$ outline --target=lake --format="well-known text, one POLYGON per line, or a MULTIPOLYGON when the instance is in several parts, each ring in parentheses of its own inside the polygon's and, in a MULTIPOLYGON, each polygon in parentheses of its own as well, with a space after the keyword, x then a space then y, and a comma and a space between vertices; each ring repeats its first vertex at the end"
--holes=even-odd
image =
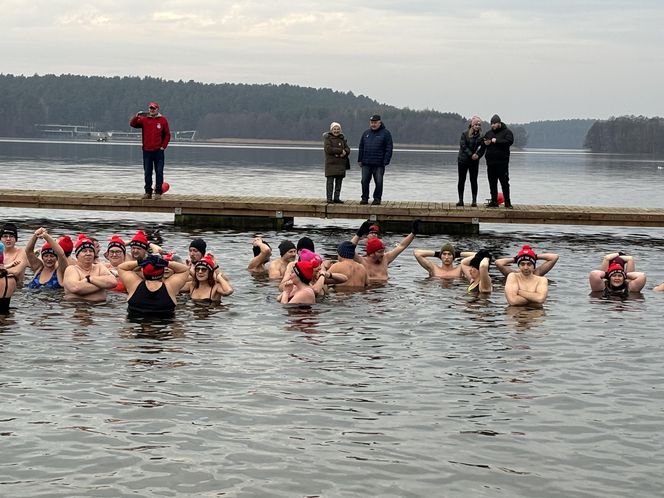
MULTIPOLYGON (((100 306, 62 301, 59 293, 22 290, 12 298, 12 314, 0 318, 0 383, 4 401, 0 420, 0 496, 425 496, 532 497, 659 496, 662 490, 664 399, 660 386, 664 295, 651 289, 664 280, 662 229, 558 226, 482 225, 480 236, 420 236, 390 267, 390 283, 358 293, 332 293, 310 309, 288 309, 276 303, 276 284, 246 273, 254 233, 231 230, 185 231, 174 227, 171 215, 5 209, 1 220, 19 224, 19 245, 24 245, 32 231, 43 225, 55 234, 86 232, 106 242, 114 232, 128 240, 138 228, 160 228, 165 247, 185 255, 190 239, 203 236, 236 290, 217 307, 198 306, 182 297, 174 320, 134 321, 127 318, 125 296, 114 294, 100 306), (489 247, 497 256, 513 255, 527 242, 538 252, 558 252, 561 260, 549 274, 549 299, 541 309, 517 309, 506 306, 502 279, 493 267, 494 293, 488 298, 469 297, 461 280, 450 286, 428 277, 411 254, 414 248, 438 249, 449 240, 462 250, 489 247), (644 293, 623 302, 590 297, 587 273, 599 265, 603 254, 619 250, 635 255, 637 269, 648 273, 644 293)), ((513 154, 510 169, 514 203, 663 207, 664 163, 661 158, 590 154, 577 151, 527 151, 513 154)), ((325 197, 321 151, 313 147, 209 147, 173 144, 166 152, 166 176, 173 193, 325 197)), ((136 144, 0 141, 0 176, 3 188, 142 192, 141 151, 136 144)), ((456 201, 456 151, 397 151, 386 173, 384 199, 456 201)), ((274 248, 281 240, 310 235, 320 253, 333 258, 339 242, 350 238, 360 223, 350 220, 297 219, 292 231, 262 233, 274 248)), ((344 183, 342 199, 360 199, 359 168, 352 168, 344 183)), ((480 166, 480 198, 489 197, 484 162, 480 166)), ((405 234, 384 233, 386 246, 396 246, 405 234)))

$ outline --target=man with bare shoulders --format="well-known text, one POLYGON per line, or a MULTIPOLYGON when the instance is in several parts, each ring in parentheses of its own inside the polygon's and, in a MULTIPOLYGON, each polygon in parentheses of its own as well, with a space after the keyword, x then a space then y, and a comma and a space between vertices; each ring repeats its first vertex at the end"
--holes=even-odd
POLYGON ((446 243, 441 247, 440 251, 435 251, 419 249, 415 249, 413 253, 416 259, 421 266, 428 271, 430 277, 434 277, 446 279, 453 279, 461 277, 461 266, 454 266, 455 250, 454 246, 450 243, 446 243), (442 263, 440 266, 429 260, 431 257, 440 259, 442 263))
POLYGON ((546 277, 535 275, 535 267, 537 260, 537 256, 530 247, 526 246, 515 256, 515 261, 520 270, 508 274, 505 285, 505 295, 507 300, 510 305, 517 305, 542 304, 546 300, 548 293, 548 281, 546 277))
POLYGON ((280 254, 280 258, 273 261, 269 264, 268 275, 270 279, 282 279, 284 276, 289 263, 294 262, 297 256, 297 252, 295 244, 289 240, 285 240, 280 243, 278 247, 280 254))
POLYGON ((364 266, 354 260, 355 256, 356 245, 349 241, 344 241, 337 247, 338 257, 338 261, 330 266, 329 272, 334 273, 339 273, 345 275, 348 279, 343 283, 336 284, 336 288, 363 288, 369 285, 369 281, 368 272, 364 266))
POLYGON ((26 253, 24 248, 15 246, 18 239, 18 231, 16 226, 12 223, 6 223, 0 230, 0 240, 4 245, 4 267, 8 274, 12 276, 15 280, 17 289, 23 287, 25 271, 28 264, 26 253))
MULTIPOLYGON (((544 276, 553 268, 559 259, 559 255, 554 253, 545 253, 541 254, 536 254, 535 257, 537 262, 544 261, 534 269, 534 275, 539 276, 544 276)), ((516 257, 509 257, 505 258, 496 259, 495 264, 496 267, 505 277, 514 272, 518 272, 521 270, 511 267, 511 264, 516 263, 516 257)), ((532 251, 531 247, 527 245, 524 245, 521 251, 528 250, 532 251)))
POLYGON ((98 302, 106 300, 107 290, 114 288, 117 284, 117 280, 103 263, 94 263, 95 257, 95 252, 94 243, 88 238, 84 234, 80 234, 75 246, 76 264, 68 266, 65 271, 63 284, 66 299, 82 299, 88 301, 98 302))
POLYGON ((372 238, 367 241, 366 250, 366 256, 355 255, 355 261, 362 264, 367 270, 370 283, 388 282, 388 267, 413 241, 419 228, 420 220, 413 220, 411 233, 404 238, 398 246, 391 250, 386 252, 384 244, 380 238, 372 238))

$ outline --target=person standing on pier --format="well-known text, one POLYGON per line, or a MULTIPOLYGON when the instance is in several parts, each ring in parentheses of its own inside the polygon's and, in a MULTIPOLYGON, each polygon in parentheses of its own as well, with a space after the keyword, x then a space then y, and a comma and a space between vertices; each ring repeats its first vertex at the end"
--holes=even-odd
POLYGON ((478 155, 485 153, 487 168, 487 173, 490 190, 491 200, 485 207, 496 208, 499 206, 497 185, 499 180, 500 182, 506 208, 512 209, 509 180, 509 170, 510 148, 515 140, 512 132, 501 120, 500 116, 494 114, 491 119, 491 129, 483 136, 483 146, 481 147, 478 155))
POLYGON ((339 123, 333 122, 330 126, 330 131, 324 134, 325 172, 326 180, 326 195, 328 203, 344 203, 340 199, 340 193, 343 180, 346 174, 346 169, 350 169, 350 163, 349 159, 350 149, 343 134, 339 123))
POLYGON ((362 191, 360 204, 368 204, 370 182, 372 177, 375 184, 372 205, 381 205, 383 190, 383 178, 386 166, 390 164, 393 151, 393 142, 391 134, 383 124, 380 115, 375 114, 370 117, 370 127, 363 134, 359 144, 358 161, 362 172, 361 181, 362 191))
POLYGON ((478 153, 482 144, 481 125, 481 118, 477 116, 473 116, 467 130, 461 134, 460 143, 460 147, 458 155, 458 201, 456 206, 460 207, 464 206, 464 195, 466 176, 469 175, 472 197, 472 207, 477 207, 477 202, 478 186, 477 181, 479 166, 480 155, 478 153))
POLYGON ((144 187, 145 193, 142 199, 151 199, 153 191, 152 186, 152 180, 153 168, 156 176, 155 183, 155 199, 160 199, 162 194, 163 177, 164 169, 164 152, 169 143, 171 136, 169 125, 167 120, 159 111, 159 104, 151 101, 148 105, 148 112, 140 111, 132 117, 129 123, 132 128, 142 128, 142 141, 144 176, 145 183, 144 187))

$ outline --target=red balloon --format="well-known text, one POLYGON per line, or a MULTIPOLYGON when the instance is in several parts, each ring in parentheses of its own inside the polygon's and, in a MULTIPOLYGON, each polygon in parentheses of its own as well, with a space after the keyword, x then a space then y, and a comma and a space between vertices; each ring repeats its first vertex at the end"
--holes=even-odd
POLYGON ((499 205, 501 205, 503 204, 505 199, 504 200, 504 195, 502 192, 498 192, 497 197, 497 201, 499 205))
POLYGON ((163 183, 162 184, 162 193, 167 193, 170 188, 170 184, 166 182, 165 182, 163 183))

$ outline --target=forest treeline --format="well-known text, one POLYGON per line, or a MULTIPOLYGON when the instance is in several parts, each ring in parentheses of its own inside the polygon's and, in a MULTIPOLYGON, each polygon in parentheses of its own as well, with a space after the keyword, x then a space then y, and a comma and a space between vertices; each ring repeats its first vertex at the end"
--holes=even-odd
POLYGON ((628 116, 614 117, 607 120, 595 122, 588 131, 585 139, 584 146, 594 152, 625 153, 639 153, 664 154, 664 119, 659 117, 628 116))
POLYGON ((564 120, 536 121, 523 124, 528 136, 528 147, 535 148, 574 149, 579 149, 583 148, 587 132, 596 121, 595 119, 568 119, 564 120))
MULTIPOLYGON (((393 134, 396 143, 448 146, 457 146, 461 132, 467 127, 468 118, 455 113, 446 113, 430 110, 413 110, 380 103, 366 96, 326 89, 317 89, 285 84, 206 84, 193 81, 173 81, 148 77, 95 77, 75 75, 18 76, 0 73, 0 112, 6 118, 0 121, 0 136, 30 137, 38 135, 35 124, 69 124, 88 125, 99 131, 129 130, 128 121, 131 115, 146 108, 148 101, 157 100, 174 131, 195 130, 197 139, 233 138, 248 139, 273 139, 302 141, 319 140, 332 121, 340 122, 351 145, 357 145, 362 132, 368 127, 368 117, 375 113, 381 114, 385 124, 393 134)), ((527 135, 523 126, 509 126, 513 129, 516 146, 527 146, 527 135)), ((486 122, 483 127, 486 131, 489 127, 486 122)))

